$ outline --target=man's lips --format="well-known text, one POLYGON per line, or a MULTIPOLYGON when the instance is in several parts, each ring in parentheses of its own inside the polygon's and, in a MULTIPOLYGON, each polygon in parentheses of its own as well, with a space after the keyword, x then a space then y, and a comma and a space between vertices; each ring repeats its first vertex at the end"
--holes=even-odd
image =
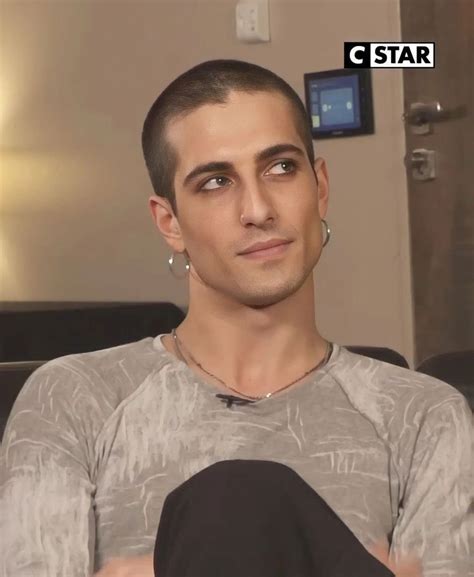
POLYGON ((274 256, 278 256, 284 253, 287 249, 291 242, 287 242, 274 245, 268 248, 249 252, 239 255, 248 259, 263 259, 270 258, 274 256))
POLYGON ((287 244, 292 241, 285 239, 278 238, 274 239, 270 239, 269 241, 254 243, 238 254, 247 254, 252 253, 258 251, 264 251, 264 250, 283 245, 283 244, 287 244))

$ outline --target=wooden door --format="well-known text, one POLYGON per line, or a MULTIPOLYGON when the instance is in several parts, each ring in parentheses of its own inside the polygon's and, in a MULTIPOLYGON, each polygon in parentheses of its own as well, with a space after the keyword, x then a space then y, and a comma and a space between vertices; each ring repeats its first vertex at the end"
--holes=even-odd
POLYGON ((436 177, 432 180, 418 180, 412 176, 412 167, 407 164, 412 262, 415 345, 415 366, 425 359, 438 353, 474 348, 474 64, 474 0, 400 0, 402 38, 404 42, 435 42, 435 69, 404 69, 404 85, 405 115, 409 111, 411 102, 426 103, 438 101, 444 110, 444 115, 431 124, 431 133, 416 134, 420 129, 405 122, 407 161, 416 149, 434 150, 436 177))

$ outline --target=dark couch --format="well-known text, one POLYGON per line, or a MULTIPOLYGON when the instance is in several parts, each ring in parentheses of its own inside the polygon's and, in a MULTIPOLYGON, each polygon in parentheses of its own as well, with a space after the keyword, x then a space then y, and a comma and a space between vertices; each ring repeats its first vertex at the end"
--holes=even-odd
POLYGON ((148 303, 86 303, 58 302, 52 303, 30 302, 28 303, 3 303, 0 312, 0 362, 47 360, 70 354, 112 347, 138 340, 145 337, 168 332, 181 323, 185 316, 185 312, 175 304, 167 302, 148 303))

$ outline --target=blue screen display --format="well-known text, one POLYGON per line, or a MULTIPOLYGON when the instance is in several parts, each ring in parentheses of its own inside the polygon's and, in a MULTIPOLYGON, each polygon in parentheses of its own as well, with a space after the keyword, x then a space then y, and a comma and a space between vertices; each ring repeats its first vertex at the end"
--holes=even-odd
POLYGON ((361 115, 359 97, 359 79, 357 75, 347 75, 343 76, 322 78, 310 81, 310 112, 313 129, 322 132, 357 128, 361 128, 361 115))

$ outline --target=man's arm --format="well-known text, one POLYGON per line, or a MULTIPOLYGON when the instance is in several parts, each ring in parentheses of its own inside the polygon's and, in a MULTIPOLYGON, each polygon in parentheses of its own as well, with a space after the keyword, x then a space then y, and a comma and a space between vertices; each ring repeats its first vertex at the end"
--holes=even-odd
POLYGON ((93 486, 89 473, 89 444, 84 437, 86 427, 80 428, 81 396, 80 376, 58 363, 39 368, 28 380, 15 403, 6 428, 1 449, 0 504, 0 576, 7 577, 88 577, 93 573, 95 525, 92 503, 93 486))
POLYGON ((390 557, 392 562, 414 555, 422 560, 423 577, 467 577, 473 562, 472 540, 473 518, 470 508, 473 495, 472 415, 464 396, 452 396, 430 408, 421 420, 400 509, 399 516, 392 538, 390 557))
POLYGON ((124 558, 117 558, 109 560, 94 577, 154 577, 153 555, 147 555, 143 556, 140 556, 124 558))

